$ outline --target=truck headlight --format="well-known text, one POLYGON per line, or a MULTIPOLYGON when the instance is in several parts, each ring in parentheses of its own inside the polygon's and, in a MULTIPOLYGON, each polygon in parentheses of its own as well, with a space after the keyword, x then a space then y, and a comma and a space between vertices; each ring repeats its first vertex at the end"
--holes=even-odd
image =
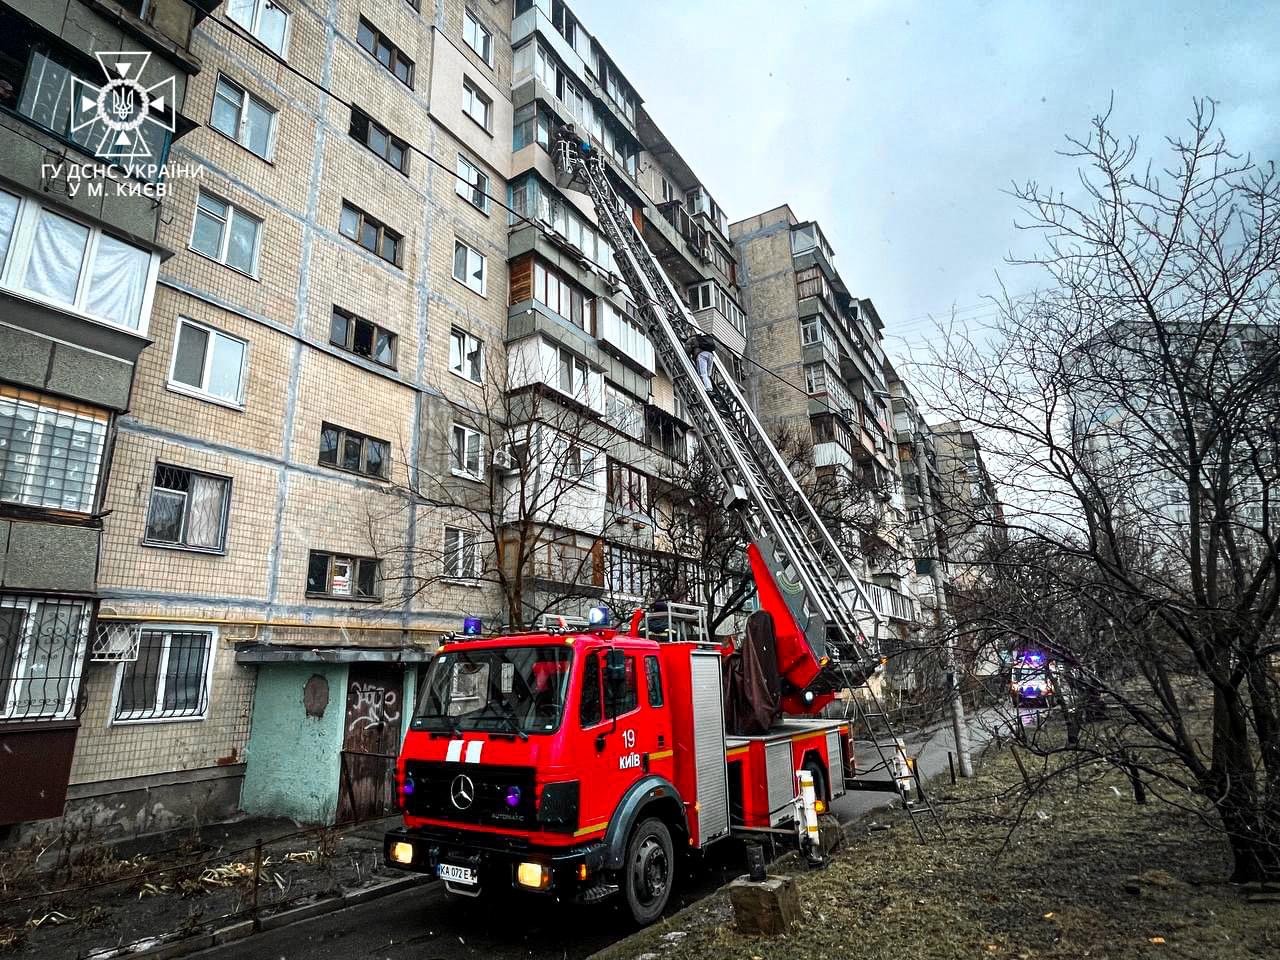
POLYGON ((390 853, 392 862, 399 864, 407 865, 412 863, 414 854, 413 845, 407 842, 400 841, 392 844, 390 853))
POLYGON ((545 889, 550 885, 550 870, 542 864, 534 862, 522 862, 518 865, 516 878, 519 885, 527 888, 540 890, 545 889))

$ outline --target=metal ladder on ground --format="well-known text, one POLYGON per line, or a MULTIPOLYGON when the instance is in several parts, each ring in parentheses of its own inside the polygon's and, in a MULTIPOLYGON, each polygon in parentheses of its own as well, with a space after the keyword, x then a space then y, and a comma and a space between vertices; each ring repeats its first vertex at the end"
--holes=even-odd
MULTIPOLYGON (((765 431, 722 361, 716 357, 711 375, 713 390, 707 391, 684 347, 698 327, 612 186, 604 161, 595 151, 584 151, 576 136, 560 136, 555 143, 557 182, 562 189, 579 189, 591 196, 602 233, 613 246, 617 268, 648 324, 649 337, 712 460, 721 471, 729 491, 726 502, 735 506, 750 539, 769 545, 780 568, 793 575, 824 626, 823 636, 807 636, 820 660, 825 660, 833 687, 863 688, 876 708, 867 712, 855 697, 851 700, 870 732, 876 720, 887 730, 896 751, 897 735, 866 681, 879 665, 879 645, 868 640, 854 611, 864 609, 879 629, 881 618, 845 555, 765 431)), ((885 770, 893 770, 878 736, 872 738, 885 770)), ((922 842, 924 835, 911 804, 904 804, 922 842)), ((934 822, 942 828, 932 804, 927 805, 934 822)))

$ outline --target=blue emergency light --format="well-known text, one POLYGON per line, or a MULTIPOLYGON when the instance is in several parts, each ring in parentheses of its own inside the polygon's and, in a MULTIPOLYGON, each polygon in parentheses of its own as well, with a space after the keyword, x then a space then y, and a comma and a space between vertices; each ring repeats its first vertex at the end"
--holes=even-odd
POLYGON ((609 613, 608 609, 602 606, 591 607, 588 613, 588 621, 591 626, 596 627, 608 626, 609 622, 609 613))
POLYGON ((478 617, 465 617, 463 623, 463 634, 467 636, 479 636, 482 631, 482 619, 478 617))

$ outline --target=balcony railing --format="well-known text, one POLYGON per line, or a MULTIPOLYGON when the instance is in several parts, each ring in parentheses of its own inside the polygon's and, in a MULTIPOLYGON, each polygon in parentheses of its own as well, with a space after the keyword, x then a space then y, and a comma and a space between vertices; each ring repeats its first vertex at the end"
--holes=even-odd
POLYGON ((914 622, 917 618, 916 605, 914 599, 898 591, 877 584, 863 581, 863 585, 871 601, 876 613, 886 618, 908 622, 914 622))
POLYGON ((710 255, 708 230, 700 225, 685 211, 684 206, 679 200, 673 200, 658 205, 659 211, 683 238, 693 254, 701 261, 709 260, 710 255))

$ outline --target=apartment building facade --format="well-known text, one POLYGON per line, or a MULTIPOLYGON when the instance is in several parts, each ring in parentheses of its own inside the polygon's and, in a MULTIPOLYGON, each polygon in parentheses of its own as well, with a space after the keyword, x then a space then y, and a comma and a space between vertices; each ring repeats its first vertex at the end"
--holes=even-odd
MULTIPOLYGON (((0 5, 0 12, 88 74, 99 51, 151 49, 153 71, 177 77, 167 149, 164 191, 140 203, 85 208, 48 189, 36 162, 40 149, 95 160, 57 116, 62 90, 31 87, 35 60, 23 50, 0 62, 18 102, 0 101, 0 149, 29 159, 5 167, 0 201, 19 210, 0 292, 33 313, 0 325, 25 363, 4 374, 10 434, 48 427, 68 463, 55 496, 29 493, 50 475, 5 453, 5 563, 6 661, 20 651, 7 696, 34 673, 30 622, 53 623, 64 638, 57 706, 46 719, 64 722, 66 814, 104 830, 145 832, 240 811, 331 823, 380 811, 389 798, 391 762, 412 711, 419 675, 441 636, 477 617, 488 631, 605 601, 620 610, 678 587, 695 600, 700 572, 678 543, 679 482, 691 448, 688 422, 621 283, 587 197, 556 189, 550 138, 566 122, 597 142, 638 225, 694 311, 740 370, 747 335, 725 215, 648 114, 626 76, 565 5, 547 0, 337 0, 324 10, 281 0, 63 0, 0 5), (19 279, 66 248, 56 216, 83 227, 91 253, 69 305, 19 279), (142 270, 124 293, 97 288, 109 254, 142 270)), ((62 813, 62 802, 13 810, 15 823, 62 813)))
POLYGON ((0 5, 0 304, 0 581, 0 776, 6 784, 0 804, 0 830, 12 834, 14 824, 60 815, 84 781, 82 761, 98 734, 89 708, 121 653, 92 629, 109 575, 103 558, 113 504, 107 481, 122 454, 121 431, 138 396, 136 385, 157 334, 157 276, 174 252, 156 196, 159 166, 171 157, 189 128, 182 120, 199 63, 191 49, 193 28, 208 12, 208 3, 154 0, 149 21, 138 18, 139 3, 99 3, 92 0, 17 0, 0 5), (121 101, 112 129, 91 95, 113 77, 154 93, 146 104, 121 101), (107 63, 92 56, 96 51, 115 51, 107 63), (116 165, 110 176, 98 174, 107 161, 116 165))
POLYGON ((810 481, 837 540, 849 544, 849 553, 874 605, 895 636, 902 637, 919 621, 916 603, 904 587, 908 569, 903 539, 906 514, 892 424, 882 323, 872 301, 852 296, 834 265, 834 253, 817 222, 800 220, 786 204, 729 225, 738 252, 740 285, 743 292, 755 398, 762 422, 811 468, 810 481))
POLYGON ((981 443, 974 430, 960 421, 950 421, 933 426, 932 431, 936 445, 941 496, 939 513, 947 543, 952 581, 964 588, 977 584, 985 574, 985 563, 991 544, 1001 542, 1005 536, 1003 505, 986 463, 981 443))

